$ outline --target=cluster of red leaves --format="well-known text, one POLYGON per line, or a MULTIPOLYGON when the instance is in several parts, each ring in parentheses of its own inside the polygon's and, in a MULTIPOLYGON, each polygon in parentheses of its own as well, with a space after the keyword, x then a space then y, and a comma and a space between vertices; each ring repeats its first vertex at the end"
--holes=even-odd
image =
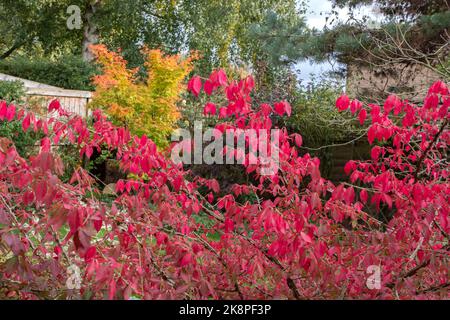
MULTIPOLYGON (((94 112, 94 124, 91 129, 81 117, 65 113, 55 100, 49 108, 56 116, 43 120, 3 102, 0 107, 0 120, 21 119, 25 130, 41 131, 44 135, 39 153, 29 159, 20 158, 10 140, 0 139, 0 255, 6 262, 0 261, 0 283, 10 297, 31 298, 60 298, 66 295, 67 267, 77 264, 82 273, 80 293, 84 298, 201 299, 268 299, 277 298, 300 299, 345 298, 448 298, 449 235, 450 231, 448 166, 447 147, 450 141, 448 125, 450 99, 447 87, 439 81, 431 88, 423 106, 417 106, 393 97, 388 98, 383 108, 376 105, 365 106, 344 96, 337 101, 337 107, 343 111, 350 107, 352 113, 358 112, 362 123, 368 114, 372 122, 368 130, 368 140, 384 142, 373 147, 371 161, 351 161, 345 166, 351 182, 335 185, 320 176, 319 159, 297 152, 302 143, 302 136, 281 130, 279 148, 280 170, 272 176, 259 175, 262 165, 245 165, 246 171, 259 177, 257 185, 235 185, 232 193, 220 198, 217 181, 198 178, 189 181, 185 171, 158 152, 154 143, 145 136, 133 136, 126 129, 113 126, 99 110, 94 112), (116 196, 112 202, 102 201, 95 177, 79 167, 68 184, 60 180, 64 165, 50 146, 63 140, 78 145, 82 155, 90 157, 94 149, 115 149, 122 170, 133 174, 133 179, 117 181, 116 196), (380 221, 367 213, 367 208, 384 203, 396 213, 389 222, 380 221), (374 264, 381 268, 381 289, 369 289, 367 285, 367 269, 374 264), (258 201, 241 200, 250 194, 258 201)), ((287 102, 271 105, 252 106, 250 96, 254 80, 249 77, 238 82, 228 80, 223 71, 216 71, 204 84, 195 76, 189 83, 189 88, 197 97, 203 89, 208 96, 214 93, 225 96, 227 104, 218 108, 207 105, 204 112, 227 119, 215 127, 222 132, 227 128, 252 129, 272 129, 272 114, 290 114, 291 108, 287 102)))

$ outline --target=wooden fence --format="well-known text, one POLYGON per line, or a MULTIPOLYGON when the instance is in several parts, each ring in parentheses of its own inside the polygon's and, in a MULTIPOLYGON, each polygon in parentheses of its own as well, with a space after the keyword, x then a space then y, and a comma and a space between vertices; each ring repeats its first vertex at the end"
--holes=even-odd
POLYGON ((365 160, 370 159, 370 153, 371 147, 369 143, 364 139, 359 140, 359 141, 352 143, 329 148, 329 159, 330 163, 327 163, 323 169, 324 176, 334 182, 346 181, 350 178, 345 173, 344 168, 346 163, 351 160, 365 160))
POLYGON ((27 91, 27 100, 39 103, 42 107, 46 107, 52 99, 58 99, 63 109, 69 112, 77 114, 81 116, 86 117, 89 113, 88 106, 87 106, 92 96, 91 92, 87 91, 67 90, 62 90, 46 89, 40 88, 38 89, 32 89, 27 91))
POLYGON ((88 115, 89 111, 87 106, 92 97, 92 92, 88 91, 74 90, 70 90, 44 84, 0 73, 0 80, 5 81, 19 81, 23 83, 26 91, 26 99, 29 104, 37 105, 45 111, 50 101, 54 99, 58 99, 65 110, 78 114, 84 117, 88 115))

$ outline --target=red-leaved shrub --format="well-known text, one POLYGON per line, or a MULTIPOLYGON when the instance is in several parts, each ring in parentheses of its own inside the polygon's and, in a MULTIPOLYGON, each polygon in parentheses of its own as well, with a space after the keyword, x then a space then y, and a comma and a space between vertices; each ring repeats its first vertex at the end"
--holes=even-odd
MULTIPOLYGON (((280 138, 280 170, 273 176, 259 175, 261 165, 244 165, 247 172, 258 177, 259 185, 235 185, 232 193, 218 199, 217 181, 198 178, 189 181, 184 170, 156 150, 155 144, 147 138, 130 135, 126 129, 113 126, 100 111, 94 111, 94 125, 89 128, 83 118, 63 111, 56 100, 49 105, 54 117, 43 119, 1 102, 0 120, 22 119, 23 130, 41 131, 44 135, 39 153, 27 159, 21 158, 9 140, 0 137, 0 295, 12 298, 62 298, 79 293, 82 298, 108 299, 162 299, 316 299, 337 298, 358 299, 449 298, 449 199, 450 191, 448 158, 450 97, 446 84, 437 81, 430 89, 423 106, 416 106, 391 95, 383 106, 362 104, 342 96, 336 106, 343 112, 352 105, 352 112, 361 123, 371 121, 367 134, 369 142, 374 144, 370 161, 350 161, 345 168, 351 182, 335 185, 321 177, 318 159, 297 152, 303 138, 298 134, 289 135, 283 128, 280 138), (79 146, 83 155, 90 157, 95 149, 115 150, 122 169, 133 174, 131 179, 117 181, 114 201, 101 201, 99 184, 92 175, 79 166, 68 184, 60 180, 64 164, 51 147, 64 139, 79 146), (67 290, 68 268, 74 265, 81 269, 81 286, 79 290, 67 290), (388 221, 380 221, 365 209, 381 205, 391 209, 394 216, 388 221), (239 196, 251 193, 256 201, 238 201, 239 196), (374 277, 373 268, 380 270, 379 287, 374 277)), ((252 77, 232 82, 221 71, 213 73, 208 82, 208 94, 223 95, 228 104, 217 108, 217 114, 230 121, 216 125, 223 132, 226 128, 255 129, 271 129, 271 114, 291 114, 289 103, 282 102, 274 108, 267 105, 256 107, 251 104, 252 77)), ((195 95, 201 94, 201 79, 196 77, 189 87, 195 95)), ((209 106, 205 113, 214 114, 209 106)))

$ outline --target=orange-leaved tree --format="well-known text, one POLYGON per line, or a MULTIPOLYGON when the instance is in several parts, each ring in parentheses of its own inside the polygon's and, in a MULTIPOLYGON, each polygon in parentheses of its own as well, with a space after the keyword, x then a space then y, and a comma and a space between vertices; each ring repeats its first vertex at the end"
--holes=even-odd
POLYGON ((155 142, 157 146, 162 148, 168 146, 168 137, 173 129, 179 115, 176 105, 181 93, 184 89, 184 79, 192 69, 193 56, 184 58, 179 55, 165 55, 159 50, 145 48, 141 51, 145 56, 145 68, 148 76, 142 80, 138 75, 138 68, 132 69, 127 68, 127 61, 118 53, 110 51, 103 45, 94 45, 92 49, 98 62, 102 68, 103 74, 94 77, 93 81, 96 88, 90 107, 103 109, 110 117, 114 123, 125 126, 132 132, 138 135, 145 134, 155 142))

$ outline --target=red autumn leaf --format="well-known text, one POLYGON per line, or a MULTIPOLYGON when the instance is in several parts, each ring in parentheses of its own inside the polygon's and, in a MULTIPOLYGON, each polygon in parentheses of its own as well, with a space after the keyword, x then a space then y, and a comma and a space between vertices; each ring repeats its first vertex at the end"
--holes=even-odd
POLYGON ((30 123, 30 114, 27 114, 24 119, 23 118, 22 125, 23 131, 27 131, 28 127, 29 129, 30 123))
POLYGON ((381 150, 382 149, 378 146, 376 146, 372 148, 371 152, 371 156, 372 160, 376 161, 377 160, 378 160, 381 150))
POLYGON ((367 136, 368 134, 368 140, 371 145, 374 141, 375 137, 375 130, 376 130, 374 126, 371 126, 368 131, 367 136))
POLYGON ((291 106, 288 102, 285 102, 285 111, 288 116, 291 116, 292 109, 291 106))
POLYGON ((216 105, 214 103, 208 102, 205 106, 203 112, 204 115, 215 115, 216 113, 216 105))
POLYGON ((295 144, 300 148, 302 146, 303 142, 302 136, 300 134, 296 133, 294 135, 293 133, 295 144))
POLYGON ((417 255, 417 259, 418 257, 419 261, 424 261, 425 252, 424 251, 420 249, 419 251, 418 249, 417 255))
POLYGON ((361 111, 359 113, 359 122, 362 126, 364 123, 365 120, 366 122, 367 113, 366 109, 361 109, 361 111))
POLYGON ((439 104, 439 97, 435 94, 429 94, 425 99, 424 103, 424 107, 427 109, 436 109, 439 104))
POLYGON ((224 227, 226 233, 229 233, 233 231, 234 227, 234 223, 231 219, 227 218, 226 217, 224 225, 225 229, 224 227))
POLYGON ((367 203, 368 198, 368 194, 366 189, 362 189, 364 190, 361 190, 360 194, 360 198, 361 202, 365 204, 366 203, 367 203))
POLYGON ((125 187, 124 181, 123 180, 119 180, 118 182, 117 180, 116 187, 116 191, 117 193, 121 192, 122 193, 124 191, 125 187))
POLYGON ((140 158, 140 163, 141 169, 144 171, 142 172, 148 173, 150 169, 150 165, 149 158, 145 157, 144 156, 141 160, 140 158))
POLYGON ((6 111, 6 118, 8 121, 12 121, 14 119, 16 111, 16 107, 12 104, 10 105, 9 106, 6 111))
POLYGON ((402 103, 400 99, 395 95, 390 95, 386 100, 384 104, 384 112, 386 115, 390 113, 393 108, 394 110, 397 115, 402 105, 402 103))
POLYGON ((188 253, 187 253, 181 258, 180 263, 180 267, 184 267, 192 263, 193 261, 193 259, 192 254, 188 253))
POLYGON ((220 107, 219 114, 219 118, 226 118, 228 116, 228 112, 227 108, 223 107, 221 109, 220 107))
POLYGON ((86 156, 88 159, 91 158, 91 157, 93 153, 93 149, 92 147, 88 145, 85 150, 86 150, 85 152, 86 156))
POLYGON ((373 104, 370 105, 371 108, 370 113, 372 120, 372 124, 380 122, 381 118, 381 110, 380 106, 373 104))
POLYGON ((347 162, 344 167, 344 171, 348 176, 355 168, 355 164, 353 160, 351 160, 347 162))
POLYGON ((38 201, 43 201, 47 193, 47 185, 46 181, 42 181, 38 183, 37 183, 34 190, 37 202, 38 201))
POLYGON ((352 101, 350 105, 350 109, 352 114, 353 114, 361 109, 363 104, 361 103, 363 102, 361 102, 356 99, 352 101))
POLYGON ((54 110, 60 110, 61 106, 59 100, 55 99, 51 101, 48 107, 48 111, 49 113, 53 111, 54 110))
POLYGON ((348 108, 350 104, 350 100, 348 96, 344 94, 343 93, 336 101, 336 106, 339 111, 343 111, 347 109, 349 109, 348 108))
POLYGON ((429 88, 428 95, 433 94, 448 95, 449 93, 449 91, 447 85, 442 81, 437 81, 429 88))
POLYGON ((166 233, 161 232, 157 232, 155 235, 156 240, 158 245, 161 245, 167 242, 168 241, 168 237, 166 233))
POLYGON ((193 93, 196 97, 198 96, 201 90, 202 86, 202 82, 200 77, 199 76, 195 76, 191 78, 188 83, 188 90, 193 93))
POLYGON ((354 188, 352 187, 348 187, 350 188, 347 188, 344 194, 344 200, 347 205, 351 205, 353 203, 355 196, 354 188))
POLYGON ((99 232, 102 226, 102 221, 101 217, 97 217, 97 218, 93 220, 93 224, 96 231, 99 232))
POLYGON ((311 237, 307 234, 303 232, 300 232, 300 234, 303 240, 307 243, 312 243, 312 241, 311 237))
POLYGON ((200 204, 196 201, 195 200, 192 204, 192 209, 195 214, 198 214, 200 212, 201 208, 200 204))
POLYGON ((212 82, 209 79, 205 81, 204 86, 204 90, 207 95, 211 95, 214 89, 214 86, 212 82))
POLYGON ((86 263, 88 263, 92 261, 95 258, 96 254, 96 247, 95 247, 92 246, 87 249, 85 254, 84 257, 86 263))
POLYGON ((62 252, 62 248, 59 246, 55 246, 54 248, 54 252, 58 258, 59 256, 60 258, 60 256, 62 252))
POLYGON ((217 81, 218 85, 222 86, 226 86, 228 84, 228 80, 225 71, 222 69, 221 69, 217 71, 217 81))
POLYGON ((51 142, 49 138, 48 137, 44 137, 41 141, 41 145, 43 153, 44 152, 49 152, 51 148, 51 142))
POLYGON ((5 101, 0 101, 0 120, 2 120, 6 118, 7 109, 7 105, 5 101))
POLYGON ((285 113, 289 116, 291 115, 291 107, 289 103, 285 101, 283 101, 274 104, 274 110, 277 114, 281 116, 285 113))
POLYGON ((113 280, 112 278, 109 284, 109 293, 108 298, 109 300, 113 300, 115 298, 116 292, 116 282, 113 277, 113 280))

